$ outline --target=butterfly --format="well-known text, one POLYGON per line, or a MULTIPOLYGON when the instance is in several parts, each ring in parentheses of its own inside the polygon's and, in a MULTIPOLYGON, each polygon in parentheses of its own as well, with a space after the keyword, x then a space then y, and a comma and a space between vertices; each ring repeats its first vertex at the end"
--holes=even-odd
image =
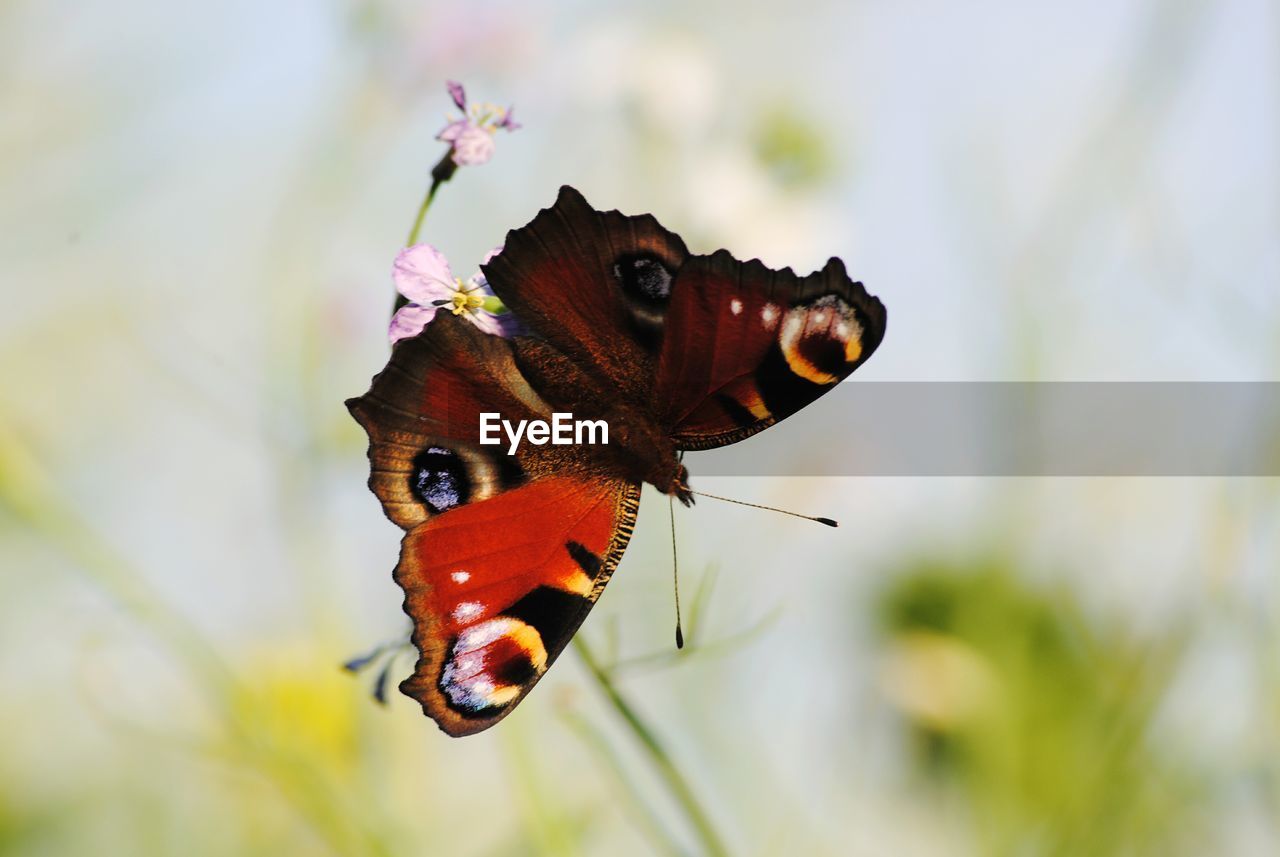
POLYGON ((346 403, 369 437, 370 485, 389 519, 405 531, 394 576, 403 590, 418 658, 414 673, 399 685, 445 732, 456 737, 482 731, 508 715, 531 690, 572 638, 615 570, 633 531, 643 482, 689 505, 693 500, 681 453, 738 442, 775 424, 830 390, 871 356, 885 335, 886 310, 835 258, 809 277, 737 260, 725 250, 698 256, 653 217, 598 211, 568 186, 527 225, 509 232, 502 250, 482 267, 488 283, 528 333, 507 338, 487 333, 460 316, 440 311, 419 335, 395 344, 389 362, 365 394, 346 403), (481 413, 511 422, 551 419, 557 412, 606 423, 609 443, 590 445, 523 444, 515 448, 481 443, 481 413))

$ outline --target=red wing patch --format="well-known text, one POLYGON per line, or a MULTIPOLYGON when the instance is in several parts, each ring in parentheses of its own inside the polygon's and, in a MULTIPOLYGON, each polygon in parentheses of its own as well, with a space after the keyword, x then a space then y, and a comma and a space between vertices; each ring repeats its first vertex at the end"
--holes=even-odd
POLYGON ((405 609, 414 622, 413 641, 421 654, 414 674, 401 684, 401 691, 416 699, 445 732, 457 736, 479 732, 506 716, 534 685, 567 644, 612 574, 630 537, 639 501, 639 485, 619 481, 546 477, 478 503, 459 506, 429 519, 405 535, 395 578, 405 591, 405 609))

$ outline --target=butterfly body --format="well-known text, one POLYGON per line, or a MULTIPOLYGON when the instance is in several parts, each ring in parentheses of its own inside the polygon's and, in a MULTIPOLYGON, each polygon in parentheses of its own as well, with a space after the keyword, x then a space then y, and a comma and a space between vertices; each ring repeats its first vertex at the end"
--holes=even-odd
POLYGON ((389 363, 366 394, 347 404, 370 438, 371 486, 391 520, 406 530, 394 578, 403 587, 420 657, 414 674, 401 685, 447 733, 458 736, 481 731, 510 713, 564 648, 614 571, 632 532, 643 482, 688 504, 693 500, 680 452, 734 443, 767 428, 830 389, 869 357, 884 335, 885 309, 833 261, 808 278, 733 259, 726 251, 699 257, 653 219, 593 210, 576 191, 565 187, 554 205, 508 236, 503 251, 482 267, 494 291, 531 332, 508 339, 484 333, 459 316, 440 312, 420 335, 397 343, 389 363), (591 446, 522 444, 511 456, 505 447, 481 444, 479 414, 497 413, 507 420, 549 420, 557 412, 608 424, 609 443, 591 446))
MULTIPOLYGON (((650 483, 663 493, 678 494, 687 474, 678 460, 678 448, 645 402, 628 400, 583 370, 581 365, 541 340, 517 336, 512 343, 516 365, 533 388, 542 392, 553 412, 572 413, 575 418, 604 421, 609 427, 610 443, 599 448, 588 464, 594 473, 603 470, 612 476, 631 482, 650 483)), ((572 469, 585 463, 579 450, 562 447, 567 453, 558 456, 560 467, 572 469)))

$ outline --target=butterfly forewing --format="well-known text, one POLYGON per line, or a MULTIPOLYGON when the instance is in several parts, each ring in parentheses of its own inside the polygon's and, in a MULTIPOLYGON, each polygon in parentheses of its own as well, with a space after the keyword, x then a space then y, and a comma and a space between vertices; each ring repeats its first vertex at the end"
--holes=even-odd
POLYGON ((843 264, 833 258, 823 270, 801 278, 788 269, 771 270, 757 260, 739 262, 724 250, 711 255, 690 257, 674 282, 653 396, 660 419, 681 449, 702 449, 738 441, 781 420, 817 399, 862 364, 875 351, 883 337, 887 317, 882 303, 846 275, 843 264))
POLYGON ((651 389, 653 359, 660 344, 663 322, 675 275, 689 255, 683 241, 649 215, 628 217, 616 211, 596 212, 575 189, 563 187, 554 205, 542 211, 526 226, 508 233, 502 252, 485 266, 485 273, 496 294, 535 334, 626 396, 643 394, 651 389))

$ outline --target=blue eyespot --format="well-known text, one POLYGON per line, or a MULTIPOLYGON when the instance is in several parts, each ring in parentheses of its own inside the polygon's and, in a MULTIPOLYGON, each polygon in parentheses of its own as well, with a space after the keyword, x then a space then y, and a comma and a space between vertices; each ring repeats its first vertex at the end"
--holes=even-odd
POLYGON ((470 497, 471 489, 465 464, 452 450, 435 446, 424 449, 415 459, 410 477, 410 486, 413 493, 434 515, 466 503, 470 497))
POLYGON ((627 294, 648 303, 661 303, 666 301, 670 294, 673 275, 656 256, 649 254, 627 254, 618 258, 613 267, 614 274, 627 294))

